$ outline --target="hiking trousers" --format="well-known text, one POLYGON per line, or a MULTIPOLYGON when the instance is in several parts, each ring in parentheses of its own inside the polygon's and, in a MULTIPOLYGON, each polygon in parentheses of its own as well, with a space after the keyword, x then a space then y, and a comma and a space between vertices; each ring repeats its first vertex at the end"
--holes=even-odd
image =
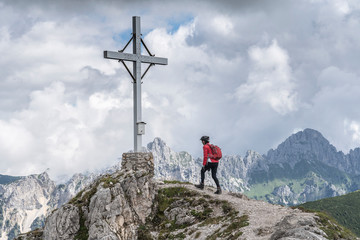
POLYGON ((204 184, 205 176, 205 172, 211 170, 212 177, 215 182, 217 187, 220 188, 220 185, 218 179, 216 175, 217 173, 218 163, 214 163, 210 162, 211 163, 207 163, 201 170, 201 182, 202 186, 204 184))

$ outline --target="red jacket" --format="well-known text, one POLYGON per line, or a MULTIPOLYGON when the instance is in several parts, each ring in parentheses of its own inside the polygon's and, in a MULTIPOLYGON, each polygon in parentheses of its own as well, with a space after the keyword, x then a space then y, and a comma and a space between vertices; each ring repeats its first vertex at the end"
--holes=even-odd
MULTIPOLYGON (((203 161, 203 165, 204 167, 207 163, 208 155, 213 153, 212 152, 212 151, 209 143, 208 143, 204 145, 203 146, 203 150, 204 156, 203 161)), ((211 162, 213 163, 217 163, 220 161, 210 158, 211 162)))

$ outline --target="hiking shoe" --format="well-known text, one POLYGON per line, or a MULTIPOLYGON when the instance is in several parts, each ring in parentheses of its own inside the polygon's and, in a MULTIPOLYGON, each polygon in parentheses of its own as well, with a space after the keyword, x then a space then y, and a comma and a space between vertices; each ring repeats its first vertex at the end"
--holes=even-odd
POLYGON ((215 194, 219 194, 219 196, 222 192, 221 188, 218 188, 216 192, 213 193, 215 194))
POLYGON ((204 189, 204 185, 202 184, 197 184, 199 185, 195 185, 195 187, 200 189, 203 190, 204 189))

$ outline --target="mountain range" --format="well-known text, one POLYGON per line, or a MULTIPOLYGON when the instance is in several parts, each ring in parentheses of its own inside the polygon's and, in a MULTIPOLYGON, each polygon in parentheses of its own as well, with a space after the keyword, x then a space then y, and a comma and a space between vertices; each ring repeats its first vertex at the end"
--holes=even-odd
MULTIPOLYGON (((218 172, 218 177, 224 190, 243 193, 251 198, 281 205, 295 205, 306 202, 345 194, 359 189, 360 183, 360 148, 353 149, 347 154, 338 151, 317 130, 305 129, 289 137, 275 149, 269 150, 267 154, 262 155, 253 151, 249 150, 244 157, 239 155, 231 156, 224 156, 220 161, 218 172)), ((45 172, 24 177, 14 177, 0 175, 0 233, 1 239, 13 239, 17 234, 31 230, 43 225, 45 217, 68 201, 80 191, 103 173, 91 174, 75 174, 66 184, 56 185, 45 172)), ((194 158, 186 152, 175 152, 158 137, 152 142, 147 145, 146 151, 151 152, 154 157, 154 171, 156 179, 173 180, 194 183, 199 182, 202 159, 194 158)), ((117 171, 120 167, 120 162, 118 165, 106 170, 109 174, 117 171)), ((206 185, 214 186, 211 177, 207 174, 206 185)))
POLYGON ((195 239, 242 240, 247 239, 268 240, 287 240, 291 239, 304 240, 348 239, 353 240, 358 239, 354 234, 334 221, 325 214, 304 212, 299 209, 270 204, 262 201, 251 200, 242 194, 225 191, 220 195, 213 194, 214 188, 206 186, 202 191, 191 184, 174 181, 162 181, 154 179, 154 162, 152 153, 124 153, 120 170, 110 174, 102 175, 81 191, 67 203, 52 212, 46 219, 44 227, 18 236, 16 240, 79 240, 95 239, 118 240, 153 240, 174 239, 191 240, 195 239))

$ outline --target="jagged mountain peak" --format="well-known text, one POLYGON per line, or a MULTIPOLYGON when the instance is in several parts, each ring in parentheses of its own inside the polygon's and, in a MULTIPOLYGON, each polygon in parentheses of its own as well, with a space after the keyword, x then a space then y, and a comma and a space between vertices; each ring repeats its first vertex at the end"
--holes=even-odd
POLYGON ((160 137, 156 137, 153 141, 147 144, 147 148, 150 150, 156 149, 160 149, 169 148, 164 140, 163 141, 160 137))
POLYGON ((286 141, 307 141, 311 143, 314 142, 319 142, 323 143, 330 144, 328 140, 318 131, 313 129, 307 128, 302 131, 300 131, 290 136, 286 141))
POLYGON ((317 148, 321 147, 322 148, 329 148, 334 151, 336 152, 336 151, 335 147, 331 145, 327 139, 319 132, 315 130, 307 128, 307 129, 298 132, 292 135, 286 139, 283 143, 278 146, 278 149, 289 148, 298 150, 302 151, 306 151, 317 150, 317 148))
POLYGON ((247 150, 246 155, 245 153, 245 158, 250 157, 262 157, 260 156, 262 155, 257 152, 253 150, 247 150))
POLYGON ((49 176, 47 172, 46 171, 39 174, 37 174, 29 175, 32 177, 39 180, 40 181, 44 183, 51 182, 52 182, 52 181, 49 176))
POLYGON ((334 146, 319 132, 315 130, 307 128, 294 134, 289 137, 274 150, 272 149, 269 151, 266 157, 270 163, 289 163, 293 168, 295 164, 303 160, 308 161, 319 161, 334 167, 338 167, 342 170, 341 164, 344 164, 345 158, 344 154, 342 152, 338 152, 334 146))

